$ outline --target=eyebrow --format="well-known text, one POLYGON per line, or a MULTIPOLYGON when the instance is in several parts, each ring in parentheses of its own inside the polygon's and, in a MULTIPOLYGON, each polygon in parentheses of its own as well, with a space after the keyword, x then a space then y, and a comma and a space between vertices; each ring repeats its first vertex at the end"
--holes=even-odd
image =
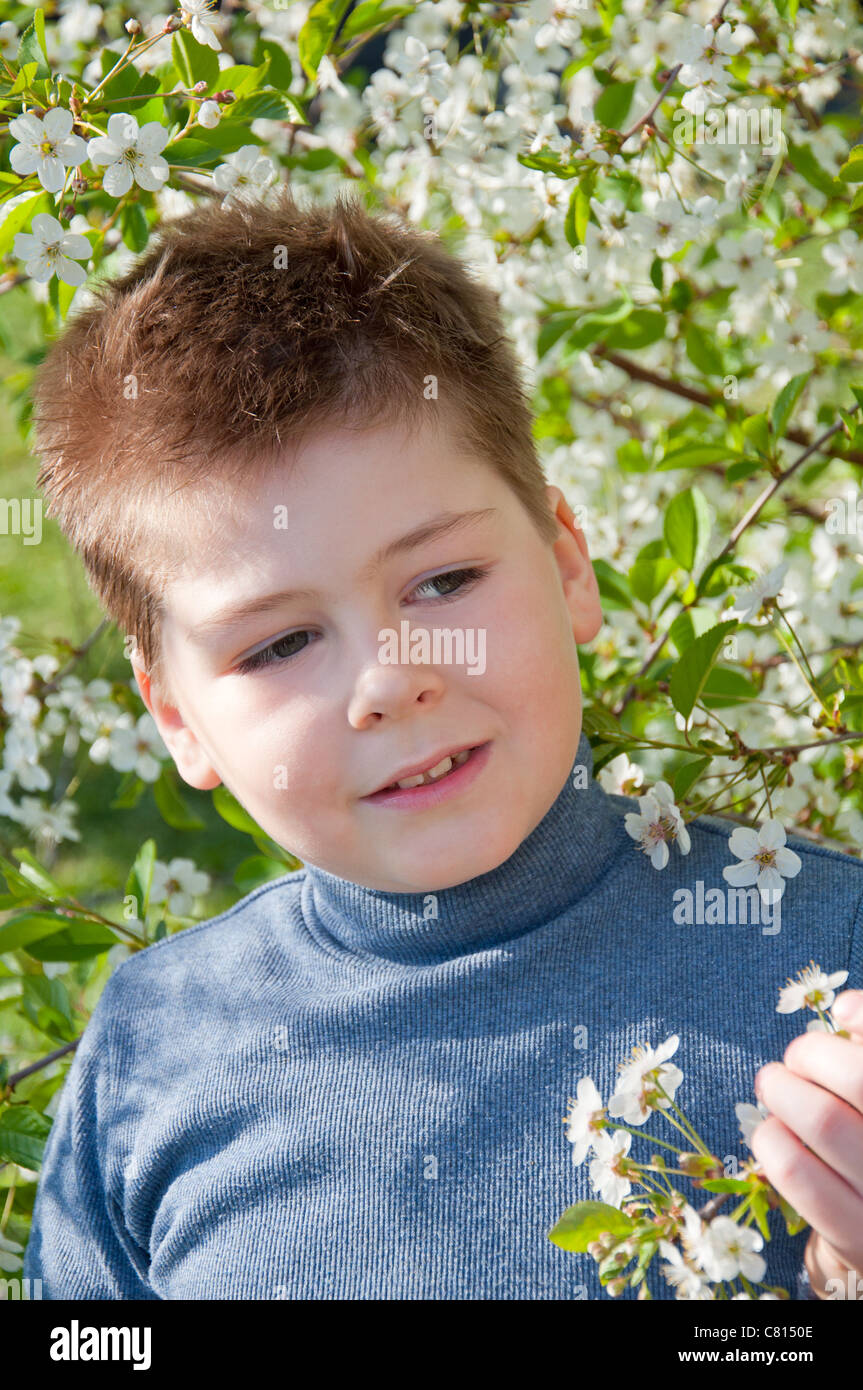
MULTIPOLYGON (((361 584, 369 582, 389 560, 422 544, 448 535, 464 527, 489 518, 497 513, 497 508, 491 507, 462 513, 444 512, 383 546, 360 572, 358 579, 361 584)), ((190 641, 199 645, 253 617, 269 613, 293 601, 313 601, 320 598, 320 592, 309 588, 298 588, 253 597, 245 602, 221 609, 193 628, 189 634, 190 641)))

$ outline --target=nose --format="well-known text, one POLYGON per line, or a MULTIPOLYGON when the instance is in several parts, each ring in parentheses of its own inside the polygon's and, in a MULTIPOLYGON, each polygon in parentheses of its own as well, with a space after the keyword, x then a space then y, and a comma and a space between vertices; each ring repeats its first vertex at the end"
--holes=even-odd
POLYGON ((348 710, 349 721, 354 728, 361 729, 382 718, 399 719, 414 711, 415 706, 419 704, 431 707, 440 700, 444 686, 441 670, 430 664, 382 664, 376 656, 365 665, 357 678, 348 710))

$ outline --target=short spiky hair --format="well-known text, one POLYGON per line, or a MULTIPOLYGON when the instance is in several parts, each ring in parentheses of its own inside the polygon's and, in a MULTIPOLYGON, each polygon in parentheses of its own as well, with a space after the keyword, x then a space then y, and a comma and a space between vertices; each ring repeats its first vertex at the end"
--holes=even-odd
POLYGON ((158 624, 165 586, 200 527, 200 509, 217 486, 248 489, 282 450, 322 428, 428 421, 430 411, 455 430, 461 447, 488 463, 517 494, 546 543, 558 536, 533 438, 530 406, 493 289, 477 281, 437 238, 388 215, 370 215, 355 194, 338 194, 332 206, 300 207, 285 186, 266 202, 203 206, 162 226, 128 274, 95 285, 91 302, 72 316, 38 370, 34 393, 34 436, 47 508, 83 559, 91 585, 106 611, 134 641, 151 679, 165 684, 158 624), (437 377, 437 401, 424 386, 429 377, 437 377))

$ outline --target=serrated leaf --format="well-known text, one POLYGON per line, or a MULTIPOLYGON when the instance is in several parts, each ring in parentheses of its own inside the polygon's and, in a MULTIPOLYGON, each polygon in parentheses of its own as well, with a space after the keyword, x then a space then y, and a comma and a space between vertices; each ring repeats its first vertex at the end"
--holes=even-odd
POLYGON ((693 486, 674 496, 666 508, 663 525, 665 541, 672 556, 690 574, 700 566, 709 542, 712 526, 711 513, 706 499, 698 486, 693 486))
POLYGON ((321 59, 328 50, 341 20, 348 8, 349 0, 318 0, 312 6, 298 37, 298 50, 301 63, 308 78, 315 79, 321 59))
POLYGON ((0 1112, 0 1160, 15 1163, 30 1169, 37 1170, 42 1160, 45 1144, 51 1129, 51 1121, 28 1105, 10 1105, 0 1112))
POLYGON ((187 29, 176 30, 172 36, 172 58, 185 86, 190 90, 197 82, 206 81, 208 91, 217 90, 223 86, 220 80, 220 68, 217 53, 207 45, 200 44, 187 29))
POLYGON ((810 371, 791 378, 781 390, 772 408, 771 421, 773 432, 778 437, 782 436, 804 389, 811 375, 810 371))
POLYGON ((263 835, 261 828, 224 785, 220 785, 212 790, 213 805, 221 818, 234 828, 250 835, 263 835))
POLYGON ((175 785, 171 770, 166 764, 158 780, 153 786, 154 798, 158 809, 165 822, 173 828, 184 830, 205 830, 205 823, 191 811, 175 785))
POLYGON ((136 917, 143 921, 147 914, 157 851, 156 841, 150 838, 140 846, 126 882, 125 896, 135 898, 137 904, 136 917))
POLYGON ((383 0, 368 0, 358 5, 349 15, 339 36, 339 46, 342 48, 362 36, 370 37, 388 23, 414 12, 415 5, 392 5, 383 0))
POLYGON ((663 457, 657 466, 659 471, 681 468, 698 467, 722 462, 739 457, 739 453, 725 445, 715 444, 703 444, 692 441, 669 450, 663 457))
POLYGON ((712 760, 708 755, 683 764, 674 775, 673 786, 675 802, 681 802, 695 783, 710 764, 712 760))
POLYGON ((687 720, 700 696, 708 675, 722 648, 726 635, 739 626, 737 620, 729 620, 718 624, 695 640, 672 667, 669 678, 669 692, 675 709, 687 720))
POLYGON ((42 34, 41 43, 35 20, 22 33, 17 52, 17 63, 20 70, 33 65, 31 74, 27 81, 28 85, 37 80, 50 79, 52 74, 44 52, 44 16, 40 9, 39 14, 42 18, 42 34))
POLYGON ((588 1245, 607 1232, 619 1236, 622 1240, 633 1230, 634 1220, 615 1207, 597 1201, 585 1201, 568 1208, 559 1219, 548 1234, 548 1238, 562 1249, 578 1253, 586 1252, 588 1245))
POLYGON ((704 374, 720 376, 724 374, 724 360, 721 352, 705 331, 697 325, 691 324, 687 330, 685 342, 687 354, 693 364, 704 374))
POLYGON ((629 570, 629 581, 632 594, 643 603, 650 604, 661 591, 677 567, 676 561, 672 557, 664 556, 659 558, 637 561, 629 570))
POLYGON ((680 655, 696 638, 717 624, 717 614, 711 609, 694 606, 679 614, 672 623, 669 629, 669 638, 680 655))
POLYGON ((609 128, 619 129, 626 117, 630 108, 636 84, 633 80, 626 82, 612 82, 607 85, 594 104, 594 118, 601 124, 609 128))
POLYGON ((19 914, 6 920, 0 927, 0 954, 27 947, 31 942, 45 938, 53 933, 68 928, 71 919, 56 914, 37 912, 19 914))

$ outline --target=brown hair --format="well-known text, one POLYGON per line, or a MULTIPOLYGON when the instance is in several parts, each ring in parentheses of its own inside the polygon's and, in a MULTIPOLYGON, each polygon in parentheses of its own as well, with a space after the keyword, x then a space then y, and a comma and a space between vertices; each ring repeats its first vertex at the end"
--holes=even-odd
POLYGON ((248 485, 281 449, 324 427, 419 422, 429 415, 458 427, 460 447, 488 463, 517 494, 545 542, 559 535, 533 439, 531 411, 514 350, 505 333, 495 291, 475 279, 434 234, 367 211, 355 194, 338 194, 332 206, 300 207, 285 186, 263 203, 209 204, 163 225, 128 273, 92 287, 93 301, 72 316, 38 370, 34 391, 34 436, 47 508, 83 559, 88 578, 104 609, 134 640, 151 680, 162 680, 159 619, 166 582, 179 563, 179 537, 169 522, 179 489, 202 483, 194 503, 198 508, 217 484, 248 485), (438 378, 437 402, 423 386, 430 376, 438 378))

